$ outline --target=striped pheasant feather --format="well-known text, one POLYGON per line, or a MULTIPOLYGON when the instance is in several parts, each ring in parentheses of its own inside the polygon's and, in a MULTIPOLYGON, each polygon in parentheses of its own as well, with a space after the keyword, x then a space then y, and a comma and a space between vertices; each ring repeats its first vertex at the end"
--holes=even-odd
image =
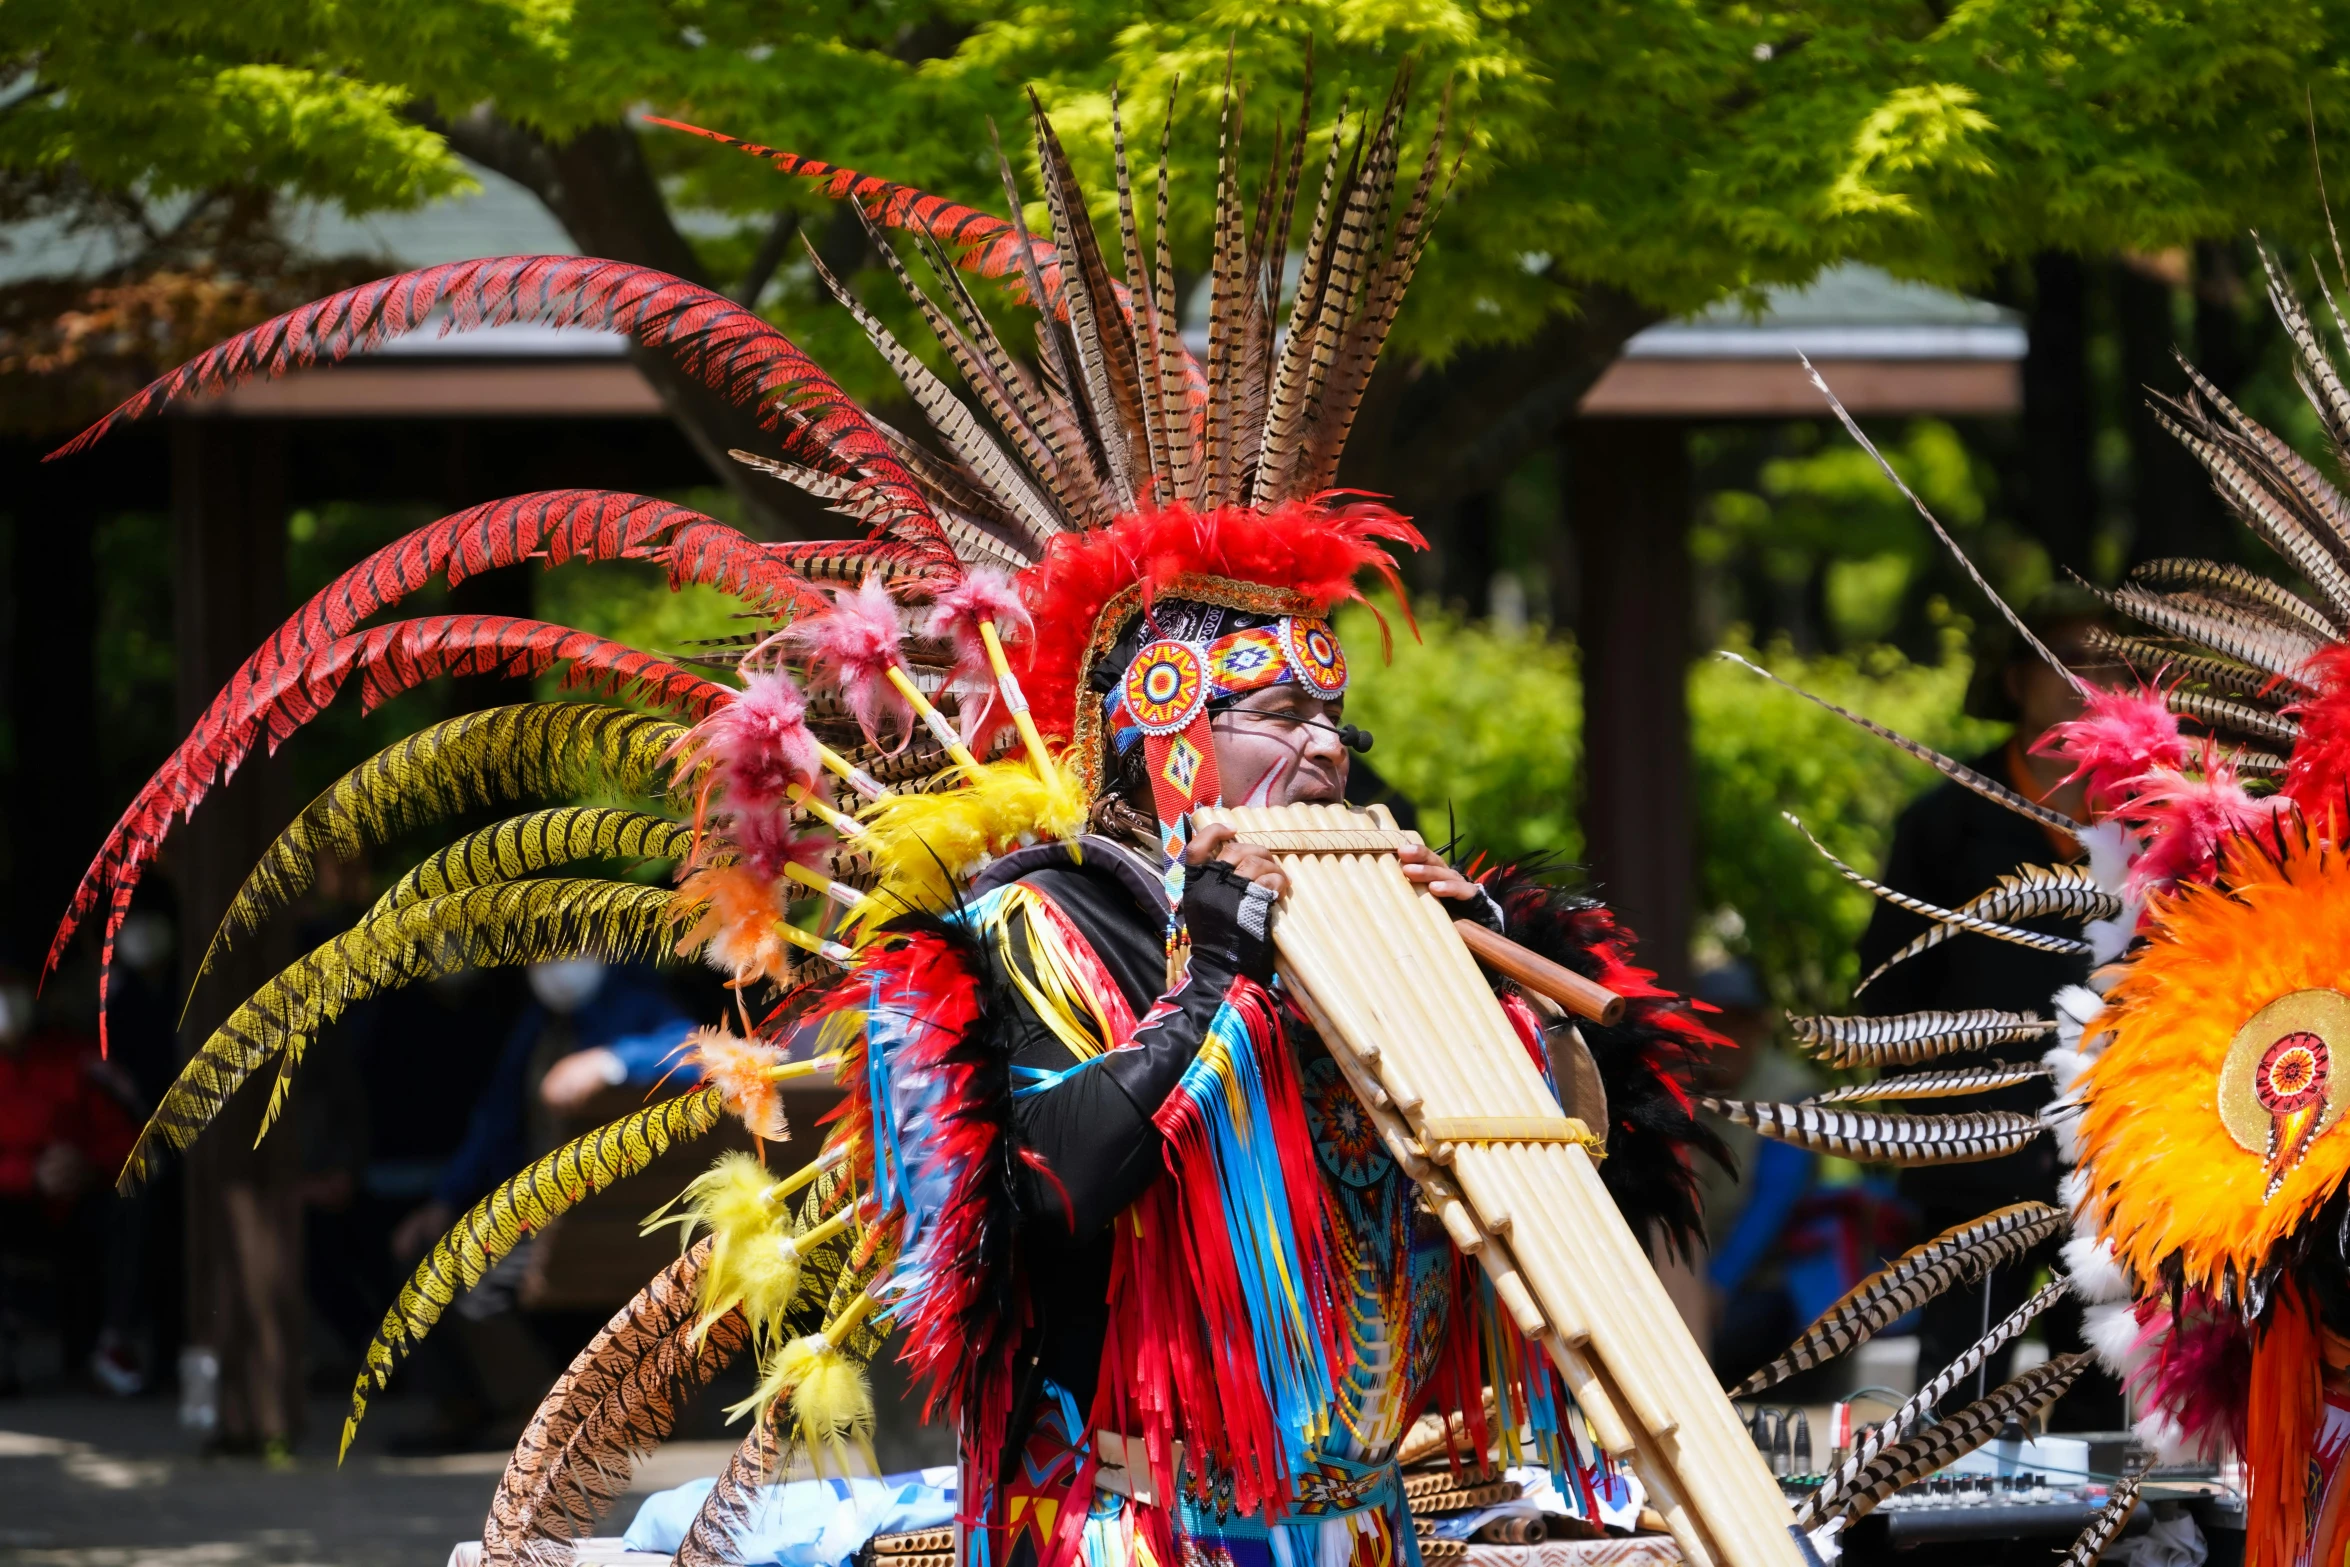
POLYGON ((450 1306, 523 1240, 587 1197, 643 1170, 670 1148, 706 1135, 724 1119, 723 1095, 714 1085, 649 1106, 568 1142, 499 1185, 475 1204, 417 1265, 368 1345, 342 1436, 341 1452, 346 1454, 371 1395, 384 1389, 398 1364, 450 1306))
POLYGON ((1894 1492, 1965 1457, 1996 1436, 2010 1421, 2027 1421, 2066 1392, 2090 1360, 2085 1353, 2069 1353, 2055 1357, 1992 1391, 1987 1397, 1905 1441, 1880 1453, 1858 1474, 1850 1494, 1842 1499, 1835 1519, 1845 1526, 1858 1521, 1894 1492))
POLYGON ((2175 642, 2161 642, 2092 627, 2085 633, 2084 646, 2094 658, 2117 661, 2144 680, 2165 679, 2210 686, 2237 698, 2273 709, 2290 701, 2301 689, 2263 670, 2202 653, 2175 642))
POLYGON ((2037 1118, 2005 1110, 1943 1115, 1912 1115, 1815 1107, 1811 1105, 1701 1098, 1700 1106, 1771 1138, 1813 1151, 1868 1162, 1883 1162, 1911 1168, 1998 1158, 2028 1145, 2043 1129, 2037 1118))
POLYGON ((690 825, 643 812, 619 808, 565 806, 509 818, 468 834, 426 858, 405 874, 378 899, 365 918, 371 919, 425 899, 526 877, 559 866, 598 860, 676 860, 689 854, 694 835, 690 825))
POLYGON ((1992 1091, 2047 1077, 2050 1069, 2040 1064, 2010 1066, 2004 1065, 1896 1075, 1865 1084, 1846 1086, 1811 1096, 1803 1103, 1818 1106, 1877 1101, 1956 1097, 1992 1091))
POLYGON ((1781 813, 1846 880, 1887 902, 1937 923, 1883 962, 1854 988, 1855 997, 1894 966, 1962 932, 1984 935, 2040 951, 2084 956, 2092 950, 2086 941, 2018 928, 2006 921, 2055 915, 2084 920, 2115 918, 2123 909, 2121 898, 2100 888, 2086 866, 2032 867, 2002 877, 1998 886, 1951 910, 1894 889, 1853 869, 1824 846, 1794 814, 1781 813))
POLYGON ((1945 1057, 2043 1037, 2055 1031, 2057 1022, 2033 1014, 1981 1009, 1962 1011, 1924 1011, 1878 1017, 1787 1015, 1794 1035, 1817 1056, 1842 1069, 1913 1065, 1945 1057))
POLYGON ((1945 1231, 1862 1280, 1807 1328, 1782 1355, 1729 1391, 1732 1398, 1749 1397, 1849 1351, 1910 1310, 2057 1234, 2067 1221, 2062 1210, 2046 1203, 2028 1202, 2011 1205, 1945 1231))
POLYGON ((2070 1282, 2060 1279, 2044 1286, 1931 1379, 1874 1430, 1857 1436, 1852 1452, 1796 1510, 1799 1525, 1831 1511, 1856 1482, 1861 1470, 1885 1448, 1928 1416, 1950 1391, 1976 1372, 1993 1355, 2068 1291, 2070 1282))
POLYGON ((274 840, 233 898, 198 977, 239 932, 249 932, 311 886, 322 855, 350 858, 405 831, 481 809, 527 800, 587 793, 642 796, 656 788, 666 753, 687 729, 673 720, 600 703, 521 703, 485 709, 434 724, 374 754, 320 793, 274 840))
POLYGON ((2081 824, 1924 745, 1813 694, 1736 653, 1723 649, 1717 655, 1889 742, 1969 790, 2025 818, 2077 837, 2082 830, 2081 824))
POLYGON ((759 1495, 759 1488, 773 1479, 781 1468, 786 1445, 777 1430, 775 1407, 758 1415, 687 1529, 673 1557, 673 1567, 739 1567, 744 1555, 739 1539, 759 1495))
POLYGON ((2234 604, 2286 630, 2311 635, 2323 642, 2341 640, 2342 630, 2332 619, 2283 586, 2240 565, 2190 558, 2163 558, 2144 563, 2129 572, 2129 581, 2159 589, 2183 590, 2205 598, 2234 604))
POLYGON ((2302 732, 2300 724, 2262 707, 2209 694, 2174 688, 2162 693, 2165 704, 2171 712, 2217 730, 2225 730, 2256 739, 2270 741, 2289 748, 2298 743, 2302 732))
POLYGON ((2143 1469, 2129 1474, 2111 1488, 2106 1503, 2067 1550, 2059 1567, 2094 1567, 2131 1519, 2138 1504, 2144 1479, 2143 1469))

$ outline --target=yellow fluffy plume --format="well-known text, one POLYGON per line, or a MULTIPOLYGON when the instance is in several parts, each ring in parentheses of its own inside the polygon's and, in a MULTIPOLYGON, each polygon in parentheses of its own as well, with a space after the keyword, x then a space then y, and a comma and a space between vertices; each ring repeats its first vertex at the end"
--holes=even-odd
POLYGON ((843 1457, 851 1444, 861 1451, 868 1451, 875 1418, 873 1396, 863 1367, 822 1333, 791 1340, 767 1358, 760 1386, 752 1398, 727 1411, 731 1417, 787 1397, 800 1438, 813 1459, 821 1463, 821 1455, 828 1450, 843 1457))
POLYGON ((707 1231, 712 1241, 710 1255, 699 1276, 700 1332, 739 1304, 762 1343, 781 1337, 783 1318, 801 1284, 801 1249, 791 1240, 787 1213, 768 1197, 776 1178, 748 1153, 729 1152, 693 1181, 677 1199, 678 1213, 657 1213, 649 1224, 680 1223, 685 1246, 707 1231))
POLYGON ((1086 823, 1080 794, 1064 768, 1051 786, 1025 761, 983 763, 962 785, 924 794, 900 794, 876 803, 864 813, 869 835, 861 841, 879 878, 874 895, 859 918, 878 921, 912 908, 936 913, 952 906, 955 885, 965 882, 991 859, 1029 844, 1075 836, 1086 823))

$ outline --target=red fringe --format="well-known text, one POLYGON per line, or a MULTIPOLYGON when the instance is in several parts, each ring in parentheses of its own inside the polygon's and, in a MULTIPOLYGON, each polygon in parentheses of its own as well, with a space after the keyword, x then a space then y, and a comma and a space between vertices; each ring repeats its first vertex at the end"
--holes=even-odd
POLYGON ((2282 1284, 2270 1323, 2253 1350, 2246 1458, 2249 1488, 2245 1567, 2297 1567, 2308 1539, 2307 1493, 2310 1459, 2323 1411, 2322 1354, 2311 1314, 2296 1286, 2289 1280, 2282 1284))

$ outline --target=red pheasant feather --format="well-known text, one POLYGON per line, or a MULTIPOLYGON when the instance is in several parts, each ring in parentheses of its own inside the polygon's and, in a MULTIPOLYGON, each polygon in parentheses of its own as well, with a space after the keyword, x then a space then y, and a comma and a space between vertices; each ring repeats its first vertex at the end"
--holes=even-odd
MULTIPOLYGON (((766 160, 781 173, 814 181, 832 199, 853 199, 878 225, 925 235, 943 246, 959 267, 978 276, 1005 280, 1017 298, 1026 296, 1017 233, 1007 219, 850 168, 744 140, 683 122, 651 115, 648 122, 694 135, 766 160)), ((1055 315, 1067 319, 1062 262, 1056 246, 1046 239, 1031 237, 1029 245, 1045 291, 1054 301, 1055 315)), ((1204 405, 1207 381, 1195 358, 1185 349, 1186 382, 1195 402, 1204 405)), ((1112 281, 1115 297, 1131 323, 1134 313, 1132 295, 1127 283, 1112 281)))
POLYGON ((447 310, 443 333, 524 321, 625 333, 647 346, 668 348, 682 366, 738 405, 758 408, 763 426, 789 428, 786 450, 825 470, 857 479, 860 493, 882 501, 893 522, 925 521, 933 515, 921 492, 872 423, 825 372, 766 321, 714 291, 651 268, 577 256, 515 256, 444 264, 365 284, 299 307, 214 347, 153 382, 51 455, 77 454, 125 422, 150 415, 177 398, 226 390, 256 375, 273 377, 323 360, 331 363, 420 329, 437 310, 447 310))
POLYGON ((109 887, 115 894, 101 961, 100 994, 104 995, 115 927, 140 872, 164 836, 174 815, 191 810, 212 784, 225 781, 253 745, 252 720, 265 708, 273 746, 317 713, 302 682, 286 679, 286 672, 440 575, 453 585, 471 574, 540 557, 550 566, 575 559, 611 559, 639 553, 680 530, 696 530, 702 547, 678 560, 663 560, 676 579, 727 581, 695 574, 718 555, 716 533, 729 532, 699 512, 648 496, 584 489, 529 493, 473 507, 420 528, 383 547, 324 587, 241 665, 188 735, 130 805, 85 873, 54 938, 46 966, 54 968, 75 930, 109 887))

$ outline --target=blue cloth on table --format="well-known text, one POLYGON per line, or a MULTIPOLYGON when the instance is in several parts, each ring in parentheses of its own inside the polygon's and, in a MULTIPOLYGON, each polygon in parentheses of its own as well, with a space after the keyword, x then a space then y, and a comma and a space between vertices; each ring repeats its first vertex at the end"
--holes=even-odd
MULTIPOLYGON (((951 1523, 955 1509, 955 1469, 945 1467, 873 1478, 803 1480, 762 1487, 737 1541, 742 1567, 841 1567, 873 1536, 941 1527, 951 1523)), ((622 1539, 629 1550, 674 1554, 716 1481, 709 1477, 648 1496, 622 1539)))

